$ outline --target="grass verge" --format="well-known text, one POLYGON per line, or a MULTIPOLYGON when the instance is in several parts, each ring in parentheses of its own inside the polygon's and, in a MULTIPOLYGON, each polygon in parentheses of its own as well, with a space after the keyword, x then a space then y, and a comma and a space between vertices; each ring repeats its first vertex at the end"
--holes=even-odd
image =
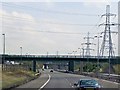
POLYGON ((6 71, 8 72, 2 72, 2 88, 3 90, 6 89, 18 86, 29 81, 34 79, 38 77, 39 76, 35 76, 35 73, 31 71, 18 70, 13 72, 8 71, 10 72, 6 71))

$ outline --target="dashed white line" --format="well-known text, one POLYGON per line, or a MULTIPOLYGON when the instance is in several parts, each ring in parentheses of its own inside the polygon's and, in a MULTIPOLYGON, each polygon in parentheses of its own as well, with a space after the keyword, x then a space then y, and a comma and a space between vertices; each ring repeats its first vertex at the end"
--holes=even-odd
MULTIPOLYGON (((110 81, 102 79, 96 78, 92 78, 98 80, 99 81, 103 81, 109 83, 119 84, 119 83, 112 81, 110 81)), ((84 76, 87 77, 89 76, 84 76)))
POLYGON ((66 79, 66 80, 70 85, 71 86, 73 85, 66 79))
POLYGON ((51 78, 51 77, 48 73, 49 78, 48 79, 38 90, 41 90, 42 89, 47 85, 51 78))
MULTIPOLYGON (((101 81, 107 82, 110 83, 119 84, 119 83, 106 80, 101 79, 101 81)), ((99 79, 98 78, 98 80, 99 80, 99 79)))
POLYGON ((74 88, 74 86, 71 87, 74 88))
POLYGON ((119 84, 119 83, 111 81, 105 80, 104 79, 94 78, 95 79, 99 81, 101 81, 109 83, 119 84))

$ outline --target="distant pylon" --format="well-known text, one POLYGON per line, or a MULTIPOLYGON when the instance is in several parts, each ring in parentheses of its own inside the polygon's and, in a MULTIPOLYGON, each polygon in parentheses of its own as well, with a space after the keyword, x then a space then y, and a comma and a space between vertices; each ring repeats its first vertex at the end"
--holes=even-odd
POLYGON ((95 39, 89 36, 90 32, 89 34, 89 31, 87 37, 85 37, 83 38, 87 40, 87 42, 86 43, 82 43, 83 46, 83 44, 87 46, 86 47, 85 49, 84 47, 85 55, 83 55, 88 57, 92 55, 91 54, 90 51, 95 49, 91 49, 90 46, 91 45, 95 45, 89 41, 91 40, 89 39, 95 39))
POLYGON ((111 32, 111 30, 110 26, 118 25, 110 22, 111 17, 110 19, 111 16, 116 16, 116 14, 111 14, 110 11, 110 5, 107 5, 106 8, 106 14, 103 14, 102 17, 105 16, 106 18, 106 22, 102 24, 101 24, 98 26, 104 25, 105 27, 105 28, 104 32, 101 33, 102 35, 104 33, 103 38, 103 40, 100 51, 100 56, 105 56, 104 53, 105 55, 105 49, 109 50, 108 51, 108 55, 106 56, 112 57, 115 55, 114 53, 112 40, 111 35, 111 33, 118 33, 116 32, 111 32))

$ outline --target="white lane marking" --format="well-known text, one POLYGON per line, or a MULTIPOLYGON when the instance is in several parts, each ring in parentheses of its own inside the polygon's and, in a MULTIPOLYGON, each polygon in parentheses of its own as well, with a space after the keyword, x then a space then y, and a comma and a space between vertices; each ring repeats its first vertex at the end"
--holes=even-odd
MULTIPOLYGON (((86 76, 84 76, 84 77, 88 78, 92 78, 100 81, 100 80, 104 82, 110 83, 119 84, 119 83, 112 81, 110 81, 102 79, 92 77, 86 76)), ((83 76, 84 75, 80 75, 80 78, 82 76, 83 78, 83 76)))
POLYGON ((95 78, 99 81, 101 81, 110 83, 119 84, 119 83, 106 80, 95 78))
POLYGON ((45 87, 50 80, 51 78, 51 77, 48 73, 49 78, 48 79, 39 89, 40 90, 45 87))
MULTIPOLYGON (((110 83, 119 84, 119 83, 112 81, 110 81, 102 79, 96 78, 94 78, 92 79, 101 80, 105 82, 110 83)), ((80 75, 74 74, 74 75, 79 76, 77 77, 81 76, 79 77, 85 77, 89 78, 89 76, 80 75)), ((69 74, 69 75, 73 75, 73 74, 69 74)), ((90 78, 92 78, 91 76, 90 78)))
POLYGON ((120 84, 118 83, 113 81, 103 80, 105 79, 93 78, 99 81, 101 81, 109 83, 120 84))
POLYGON ((71 87, 74 88, 74 86, 71 87))
POLYGON ((72 85, 68 80, 67 78, 66 80, 70 85, 71 87, 72 85))

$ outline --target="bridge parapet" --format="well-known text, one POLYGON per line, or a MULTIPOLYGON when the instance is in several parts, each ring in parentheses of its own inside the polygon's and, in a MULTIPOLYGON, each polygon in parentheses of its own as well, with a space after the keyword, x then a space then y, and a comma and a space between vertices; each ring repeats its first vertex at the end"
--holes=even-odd
MULTIPOLYGON (((84 56, 85 57, 77 55, 76 56, 72 55, 47 55, 49 56, 45 55, 11 55, 5 54, 7 55, 1 55, 3 58, 3 56, 8 57, 29 57, 33 58, 31 57, 38 58, 95 58, 95 59, 99 57, 97 56, 88 56, 90 57, 84 56)), ((103 56, 101 57, 100 55, 99 59, 105 59, 110 58, 107 56, 103 56)), ((117 57, 110 57, 112 59, 120 58, 120 57, 116 56, 117 57)))

